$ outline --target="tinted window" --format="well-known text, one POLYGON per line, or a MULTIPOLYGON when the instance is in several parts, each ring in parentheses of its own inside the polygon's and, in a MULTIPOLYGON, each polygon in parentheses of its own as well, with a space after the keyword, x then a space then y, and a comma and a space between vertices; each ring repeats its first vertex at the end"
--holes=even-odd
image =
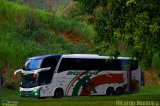
POLYGON ((58 72, 61 72, 67 70, 114 70, 112 71, 117 70, 115 71, 120 70, 133 70, 138 69, 138 62, 137 60, 133 60, 119 59, 86 59, 70 58, 63 58, 59 68, 58 72))
POLYGON ((33 74, 29 74, 25 75, 26 74, 21 74, 21 79, 22 77, 21 83, 21 87, 26 88, 31 88, 37 86, 37 83, 36 78, 33 77, 33 74))
POLYGON ((57 58, 49 57, 51 58, 47 58, 43 60, 42 64, 42 68, 52 67, 51 68, 51 69, 46 71, 40 72, 39 75, 39 81, 38 79, 39 85, 43 85, 48 84, 51 82, 53 75, 54 72, 59 59, 57 58))
POLYGON ((107 59, 109 60, 103 59, 83 59, 63 58, 59 68, 58 72, 61 72, 67 70, 119 70, 123 69, 121 67, 121 61, 119 60, 113 59, 115 60, 107 59))

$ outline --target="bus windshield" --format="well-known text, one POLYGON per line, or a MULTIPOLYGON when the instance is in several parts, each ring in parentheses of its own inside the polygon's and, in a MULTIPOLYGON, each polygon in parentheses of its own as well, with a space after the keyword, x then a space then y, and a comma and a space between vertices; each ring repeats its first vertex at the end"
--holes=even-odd
POLYGON ((42 59, 31 59, 27 60, 27 62, 25 64, 25 65, 24 69, 28 71, 33 70, 39 69, 41 67, 42 59))
POLYGON ((36 78, 32 77, 35 75, 30 73, 30 74, 23 72, 25 73, 22 73, 21 87, 25 88, 29 88, 41 85, 45 85, 51 83, 51 82, 53 75, 54 72, 56 67, 59 60, 59 58, 55 57, 51 57, 53 58, 37 59, 28 59, 25 65, 24 70, 27 71, 32 71, 36 70, 40 68, 46 68, 50 67, 50 69, 48 70, 42 71, 37 73, 37 77, 36 78))
POLYGON ((37 79, 33 77, 33 74, 26 74, 28 75, 22 74, 21 77, 22 75, 21 79, 22 77, 21 83, 21 87, 25 88, 29 88, 36 87, 38 85, 37 80, 37 79))

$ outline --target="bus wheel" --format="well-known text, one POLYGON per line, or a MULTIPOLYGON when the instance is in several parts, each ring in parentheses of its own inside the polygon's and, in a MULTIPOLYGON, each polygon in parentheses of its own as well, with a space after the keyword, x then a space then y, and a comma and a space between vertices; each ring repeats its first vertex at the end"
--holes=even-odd
POLYGON ((48 97, 38 97, 38 99, 46 99, 48 97))
POLYGON ((106 94, 108 96, 114 95, 114 88, 113 87, 109 87, 108 89, 107 87, 106 94))
POLYGON ((118 87, 116 90, 115 94, 117 95, 121 95, 125 92, 124 91, 122 87, 118 87))
POLYGON ((64 96, 64 94, 63 89, 59 88, 55 90, 54 95, 55 98, 60 98, 64 96))

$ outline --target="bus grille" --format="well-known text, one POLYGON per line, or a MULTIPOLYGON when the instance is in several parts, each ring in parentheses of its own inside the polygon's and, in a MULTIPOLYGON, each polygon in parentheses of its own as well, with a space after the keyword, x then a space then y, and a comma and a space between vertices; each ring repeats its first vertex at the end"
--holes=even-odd
POLYGON ((33 92, 31 91, 22 91, 23 94, 31 94, 33 92))

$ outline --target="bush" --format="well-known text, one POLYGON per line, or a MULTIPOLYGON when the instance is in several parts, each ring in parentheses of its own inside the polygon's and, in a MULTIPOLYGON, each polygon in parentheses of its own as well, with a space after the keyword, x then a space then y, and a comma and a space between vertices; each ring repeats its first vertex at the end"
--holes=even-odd
POLYGON ((152 59, 152 68, 156 70, 160 70, 160 58, 159 53, 154 53, 152 59))
POLYGON ((154 53, 152 59, 152 68, 157 72, 159 79, 160 77, 160 57, 159 53, 154 53))
POLYGON ((12 90, 16 90, 16 83, 12 81, 10 82, 5 82, 3 86, 5 88, 7 88, 12 90))

